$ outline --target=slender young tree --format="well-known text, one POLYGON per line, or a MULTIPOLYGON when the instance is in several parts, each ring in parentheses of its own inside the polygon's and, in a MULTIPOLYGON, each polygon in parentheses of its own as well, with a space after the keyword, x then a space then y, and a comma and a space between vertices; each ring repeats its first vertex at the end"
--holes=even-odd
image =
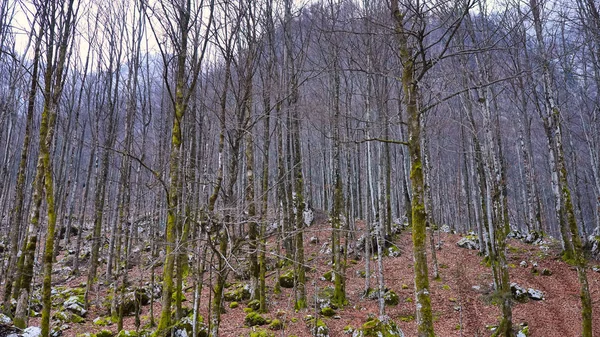
POLYGON ((549 59, 547 52, 544 38, 541 13, 542 9, 541 4, 536 0, 529 0, 532 13, 538 51, 540 55, 542 82, 544 94, 544 102, 545 110, 542 116, 548 139, 553 176, 557 176, 557 184, 553 186, 555 197, 560 202, 556 210, 560 219, 561 231, 565 245, 565 258, 572 260, 577 270, 578 279, 580 284, 580 296, 582 308, 582 336, 591 337, 593 333, 592 326, 592 304, 586 270, 586 261, 578 227, 571 195, 571 189, 568 182, 568 174, 562 140, 562 128, 561 111, 556 101, 556 97, 549 59))

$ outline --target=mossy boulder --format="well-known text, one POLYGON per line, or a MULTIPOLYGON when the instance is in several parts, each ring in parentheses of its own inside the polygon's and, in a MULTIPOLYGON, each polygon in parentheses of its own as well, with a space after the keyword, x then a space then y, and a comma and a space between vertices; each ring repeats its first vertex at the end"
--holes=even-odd
POLYGON ((137 337, 139 336, 137 332, 132 330, 133 331, 127 330, 121 330, 117 335, 116 337, 137 337))
POLYGON ((318 309, 322 309, 328 307, 332 309, 336 309, 338 308, 337 304, 332 301, 334 297, 335 291, 334 287, 328 286, 326 287, 321 289, 317 294, 317 301, 318 309))
POLYGON ((329 270, 323 275, 322 280, 330 281, 334 281, 334 274, 332 270, 329 270))
POLYGON ((0 324, 4 325, 8 325, 8 326, 13 324, 13 322, 11 318, 3 313, 0 313, 0 324))
POLYGON ((262 316, 256 312, 251 312, 246 315, 246 316, 244 321, 247 326, 259 326, 267 324, 267 320, 262 316))
POLYGON ((113 337, 114 335, 114 333, 108 330, 104 330, 104 329, 94 335, 96 337, 113 337))
MULTIPOLYGON (((386 305, 394 306, 399 304, 400 300, 398 295, 392 290, 387 288, 385 288, 383 294, 383 298, 386 305)), ((379 289, 375 288, 370 288, 362 295, 366 298, 370 300, 375 300, 379 299, 380 293, 379 289)))
POLYGON ((306 320, 307 327, 312 335, 316 337, 329 337, 329 329, 323 320, 318 318, 313 317, 309 315, 305 317, 305 322, 306 320))
POLYGON ((98 317, 93 320, 93 324, 99 326, 107 326, 111 324, 110 320, 106 318, 102 317, 98 317))
POLYGON ((73 295, 75 296, 70 296, 63 304, 64 309, 69 311, 70 312, 78 315, 84 318, 88 311, 84 309, 84 301, 83 296, 79 295, 73 295))
POLYGON ((294 273, 292 270, 288 270, 287 272, 279 276, 279 283, 281 287, 286 288, 293 288, 294 286, 294 277, 295 279, 294 273))
MULTIPOLYGON (((181 331, 179 335, 180 336, 186 335, 187 336, 192 336, 193 332, 193 314, 189 314, 189 315, 176 322, 174 326, 175 330, 181 331)), ((198 325, 197 336, 200 337, 208 337, 208 327, 204 323, 204 319, 202 315, 198 315, 197 321, 198 325)), ((176 333, 175 336, 178 336, 176 333)))
POLYGON ((252 337, 275 337, 275 334, 266 330, 262 329, 257 329, 256 331, 252 331, 249 336, 252 337))
POLYGON ((361 328, 356 331, 353 335, 355 337, 405 337, 402 331, 393 321, 383 322, 376 318, 372 317, 363 324, 361 328))
POLYGON ((269 329, 272 330, 280 330, 283 328, 283 324, 281 320, 277 319, 273 319, 269 325, 269 329))
POLYGON ((229 306, 232 309, 237 308, 239 305, 239 303, 234 301, 230 303, 229 306))
POLYGON ((250 297, 250 289, 249 285, 245 284, 236 284, 231 287, 232 289, 224 293, 224 300, 229 302, 234 301, 238 302, 249 299, 250 297))
POLYGON ((391 246, 387 248, 387 252, 386 252, 388 256, 393 257, 399 257, 401 254, 401 252, 399 248, 395 245, 391 245, 391 246))
POLYGON ((257 299, 250 301, 247 305, 247 307, 251 308, 255 311, 259 310, 260 306, 260 301, 257 299))
POLYGON ((326 317, 333 317, 336 313, 336 311, 330 307, 325 307, 320 310, 321 315, 322 315, 326 317))
POLYGON ((386 305, 395 306, 399 304, 400 300, 398 295, 392 290, 389 290, 384 293, 384 300, 386 305))
POLYGON ((59 312, 55 312, 52 318, 55 320, 65 323, 81 323, 85 321, 85 319, 78 315, 74 313, 63 311, 57 311, 59 312))

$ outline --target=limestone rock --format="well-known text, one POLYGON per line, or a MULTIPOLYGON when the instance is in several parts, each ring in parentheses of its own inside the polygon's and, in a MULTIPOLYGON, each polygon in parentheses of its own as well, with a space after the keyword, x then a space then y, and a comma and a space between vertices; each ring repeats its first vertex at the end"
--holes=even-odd
POLYGON ((376 318, 370 318, 367 322, 363 324, 361 328, 356 330, 352 333, 352 337, 378 337, 382 336, 389 337, 404 337, 404 333, 394 322, 390 320, 385 320, 388 322, 384 322, 376 318))
POLYGON ((467 249, 475 250, 479 250, 479 246, 478 239, 473 236, 469 235, 463 238, 462 238, 456 243, 459 247, 467 249))
POLYGON ((544 298, 543 292, 540 292, 542 291, 531 288, 530 287, 527 291, 528 297, 534 300, 543 300, 544 298))
POLYGON ((85 317, 87 310, 84 309, 84 305, 83 300, 79 297, 81 296, 70 296, 63 304, 64 308, 69 311, 82 317, 85 317))
POLYGON ((291 269, 285 273, 279 276, 279 283, 281 287, 286 288, 293 288, 294 286, 294 273, 291 269))
POLYGON ((27 327, 23 332, 22 337, 40 337, 41 335, 41 328, 37 327, 27 327))

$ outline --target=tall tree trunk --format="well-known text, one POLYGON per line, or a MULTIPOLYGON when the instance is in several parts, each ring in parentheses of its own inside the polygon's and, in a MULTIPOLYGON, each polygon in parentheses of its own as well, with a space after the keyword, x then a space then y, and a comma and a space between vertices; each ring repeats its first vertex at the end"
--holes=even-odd
POLYGON ((419 108, 421 106, 418 80, 415 76, 415 62, 413 58, 415 54, 409 40, 409 36, 404 27, 404 15, 400 12, 397 0, 392 0, 392 13, 395 20, 396 35, 399 43, 399 54, 403 65, 402 74, 402 84, 408 123, 409 151, 411 166, 410 178, 412 191, 411 201, 412 211, 412 231, 415 284, 415 295, 417 311, 416 319, 417 327, 417 336, 422 337, 430 337, 434 336, 433 320, 429 284, 426 247, 426 216, 424 200, 424 184, 421 147, 421 112, 419 108))

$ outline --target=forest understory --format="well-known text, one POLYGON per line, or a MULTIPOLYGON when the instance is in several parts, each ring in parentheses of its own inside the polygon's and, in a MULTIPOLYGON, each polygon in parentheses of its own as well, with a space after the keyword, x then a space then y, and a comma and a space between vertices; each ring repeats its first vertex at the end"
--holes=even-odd
POLYGON ((448 337, 599 336, 600 211, 600 3, 594 0, 55 0, 3 0, 0 6, 0 336, 178 337, 269 336, 448 337))
MULTIPOLYGON (((277 238, 271 237, 267 242, 268 270, 267 274, 268 312, 262 315, 267 321, 261 326, 250 327, 244 320, 253 305, 249 299, 226 300, 221 320, 220 336, 229 337, 250 336, 251 332, 264 331, 266 336, 309 336, 313 334, 306 320, 307 315, 317 316, 327 325, 329 336, 353 336, 350 328, 358 329, 372 317, 378 317, 378 300, 365 298, 365 257, 350 256, 346 277, 347 305, 335 310, 335 314, 328 317, 315 308, 314 294, 333 287, 333 283, 325 278, 331 270, 331 225, 322 219, 304 231, 310 239, 305 244, 309 308, 295 311, 293 289, 280 287, 282 293, 274 293, 279 276, 290 270, 290 264, 277 269, 278 249, 277 238), (271 324, 277 318, 283 326, 275 329, 271 324)), ((526 289, 530 288, 541 291, 544 298, 540 300, 524 299, 513 303, 513 320, 516 331, 527 331, 527 336, 561 337, 581 335, 580 318, 581 310, 576 269, 561 259, 559 242, 551 238, 543 238, 534 243, 525 243, 523 239, 508 239, 508 260, 511 281, 526 289)), ((431 274, 431 296, 436 336, 491 336, 502 314, 493 299, 493 283, 491 271, 478 251, 456 245, 465 236, 437 230, 434 234, 440 273, 437 279, 431 274)), ((101 276, 98 285, 90 295, 91 305, 82 322, 74 323, 61 319, 61 313, 70 313, 61 304, 73 294, 79 294, 85 287, 85 276, 69 276, 72 259, 66 254, 58 257, 53 285, 53 313, 52 326, 65 337, 118 335, 117 325, 111 321, 109 297, 111 291, 107 280, 101 276)), ((383 258, 385 286, 399 295, 397 304, 386 304, 386 314, 402 331, 406 337, 415 336, 414 279, 411 234, 410 227, 404 227, 402 231, 390 240, 391 254, 383 258)), ((127 290, 148 287, 151 271, 148 263, 161 260, 153 259, 145 249, 148 245, 142 242, 136 250, 136 262, 129 272, 130 285, 127 290)), ((123 332, 118 336, 149 336, 153 328, 150 324, 150 304, 141 305, 138 315, 140 322, 137 330, 135 313, 129 312, 123 322, 123 332)), ((590 292, 595 299, 600 295, 600 267, 597 261, 591 259, 589 276, 590 292)), ((192 289, 193 275, 185 280, 185 310, 190 313, 194 296, 192 289)), ((248 279, 231 274, 227 281, 229 291, 233 291, 240 286, 248 285, 248 279)), ((211 274, 207 272, 204 277, 205 288, 199 301, 205 303, 210 300, 212 284, 210 280, 211 274)), ((247 262, 243 259, 232 263, 232 269, 240 272, 247 268, 247 262)), ((162 287, 160 262, 156 269, 156 290, 162 287)), ((596 300, 593 305, 595 322, 600 320, 600 303, 596 300)), ((39 326, 40 316, 29 318, 29 326, 39 326)), ((153 309, 155 322, 160 311, 160 303, 155 301, 153 309)), ((376 270, 372 270, 370 285, 377 288, 376 270)), ((364 229, 364 221, 357 221, 357 238, 364 229)), ((207 306, 201 304, 201 316, 208 317, 207 306)), ((594 334, 600 334, 600 325, 595 325, 594 334)), ((86 275, 86 261, 81 272, 86 275)))

